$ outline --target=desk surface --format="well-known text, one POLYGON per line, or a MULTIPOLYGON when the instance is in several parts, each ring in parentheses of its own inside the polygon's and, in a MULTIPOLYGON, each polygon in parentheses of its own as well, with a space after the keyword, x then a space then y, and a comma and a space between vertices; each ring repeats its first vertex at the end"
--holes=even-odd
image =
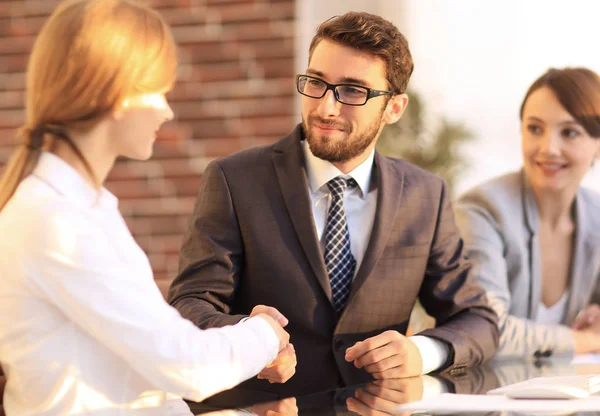
MULTIPOLYGON (((555 376, 595 373, 600 374, 600 366, 592 364, 573 365, 567 361, 545 359, 537 362, 511 361, 493 361, 481 367, 471 369, 461 374, 438 374, 431 376, 438 381, 433 383, 426 378, 419 378, 378 381, 356 386, 341 388, 309 395, 283 398, 273 397, 268 393, 237 388, 222 393, 202 403, 187 403, 194 414, 206 414, 212 416, 224 416, 240 414, 277 415, 350 415, 354 414, 369 415, 404 414, 397 411, 398 405, 417 401, 432 395, 431 386, 441 386, 447 392, 461 394, 483 394, 492 389, 536 377, 555 376)), ((561 411, 561 401, 556 401, 555 410, 551 413, 533 413, 537 414, 575 414, 561 411)), ((499 411, 473 414, 500 415, 525 414, 499 411)), ((445 412, 442 414, 465 414, 469 403, 465 403, 465 411, 455 412, 445 412)), ((600 414, 600 404, 596 412, 581 412, 576 414, 600 414)))

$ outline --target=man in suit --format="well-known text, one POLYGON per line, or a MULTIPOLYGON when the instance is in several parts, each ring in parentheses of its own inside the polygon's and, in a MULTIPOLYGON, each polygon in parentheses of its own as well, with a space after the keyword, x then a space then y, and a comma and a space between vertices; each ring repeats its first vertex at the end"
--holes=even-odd
POLYGON ((381 156, 373 149, 384 125, 398 121, 408 102, 405 91, 413 66, 406 40, 394 25, 378 16, 352 12, 323 22, 311 44, 308 69, 296 79, 297 90, 302 96, 302 122, 290 134, 273 145, 249 149, 210 163, 203 175, 201 189, 180 254, 180 273, 169 290, 169 302, 200 328, 229 325, 260 312, 271 313, 284 322, 293 342, 257 378, 246 383, 244 387, 270 391, 282 395, 295 395, 384 378, 403 378, 446 368, 456 372, 469 365, 476 365, 493 355, 498 343, 497 319, 471 275, 469 263, 463 258, 462 242, 454 224, 447 186, 441 179, 406 162, 381 156), (437 321, 437 327, 411 337, 405 337, 409 316, 417 298, 437 321))

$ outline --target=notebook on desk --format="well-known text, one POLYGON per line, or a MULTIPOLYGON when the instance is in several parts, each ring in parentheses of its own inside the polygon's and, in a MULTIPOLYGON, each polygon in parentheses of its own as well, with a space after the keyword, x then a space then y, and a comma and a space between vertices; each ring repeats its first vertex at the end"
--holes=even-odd
POLYGON ((504 386, 496 389, 490 390, 487 394, 494 395, 502 395, 514 399, 579 399, 588 397, 592 395, 600 395, 600 374, 588 374, 584 375, 563 376, 547 377, 539 377, 504 386))

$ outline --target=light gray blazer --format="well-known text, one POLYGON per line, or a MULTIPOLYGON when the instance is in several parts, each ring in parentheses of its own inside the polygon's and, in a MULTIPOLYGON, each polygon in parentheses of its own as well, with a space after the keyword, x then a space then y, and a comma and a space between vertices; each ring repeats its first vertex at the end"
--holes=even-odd
POLYGON ((574 341, 569 326, 581 309, 590 303, 599 303, 600 296, 600 194, 581 187, 576 196, 574 208, 576 227, 567 312, 562 325, 548 325, 536 323, 536 316, 541 297, 541 264, 538 234, 538 211, 532 190, 522 171, 518 171, 493 179, 471 190, 459 198, 455 206, 456 221, 465 242, 466 253, 472 260, 475 274, 486 291, 490 303, 498 315, 501 338, 497 357, 534 357, 554 355, 574 355, 574 341))

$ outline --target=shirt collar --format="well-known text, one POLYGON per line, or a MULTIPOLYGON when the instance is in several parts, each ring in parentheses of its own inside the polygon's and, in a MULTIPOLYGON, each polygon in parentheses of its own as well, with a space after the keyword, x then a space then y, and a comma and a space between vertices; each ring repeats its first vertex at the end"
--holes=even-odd
POLYGON ((48 152, 42 152, 38 162, 32 173, 32 174, 50 185, 58 192, 67 198, 88 207, 101 206, 105 206, 118 207, 118 199, 104 187, 96 189, 86 182, 82 176, 70 165, 58 156, 48 152))
POLYGON ((334 178, 340 176, 347 178, 353 178, 357 183, 362 195, 363 200, 367 196, 370 186, 374 157, 374 150, 372 150, 367 159, 354 169, 347 174, 342 173, 337 167, 330 162, 316 157, 311 151, 307 140, 302 140, 302 147, 305 158, 307 170, 307 177, 311 192, 316 192, 329 181, 334 178))

